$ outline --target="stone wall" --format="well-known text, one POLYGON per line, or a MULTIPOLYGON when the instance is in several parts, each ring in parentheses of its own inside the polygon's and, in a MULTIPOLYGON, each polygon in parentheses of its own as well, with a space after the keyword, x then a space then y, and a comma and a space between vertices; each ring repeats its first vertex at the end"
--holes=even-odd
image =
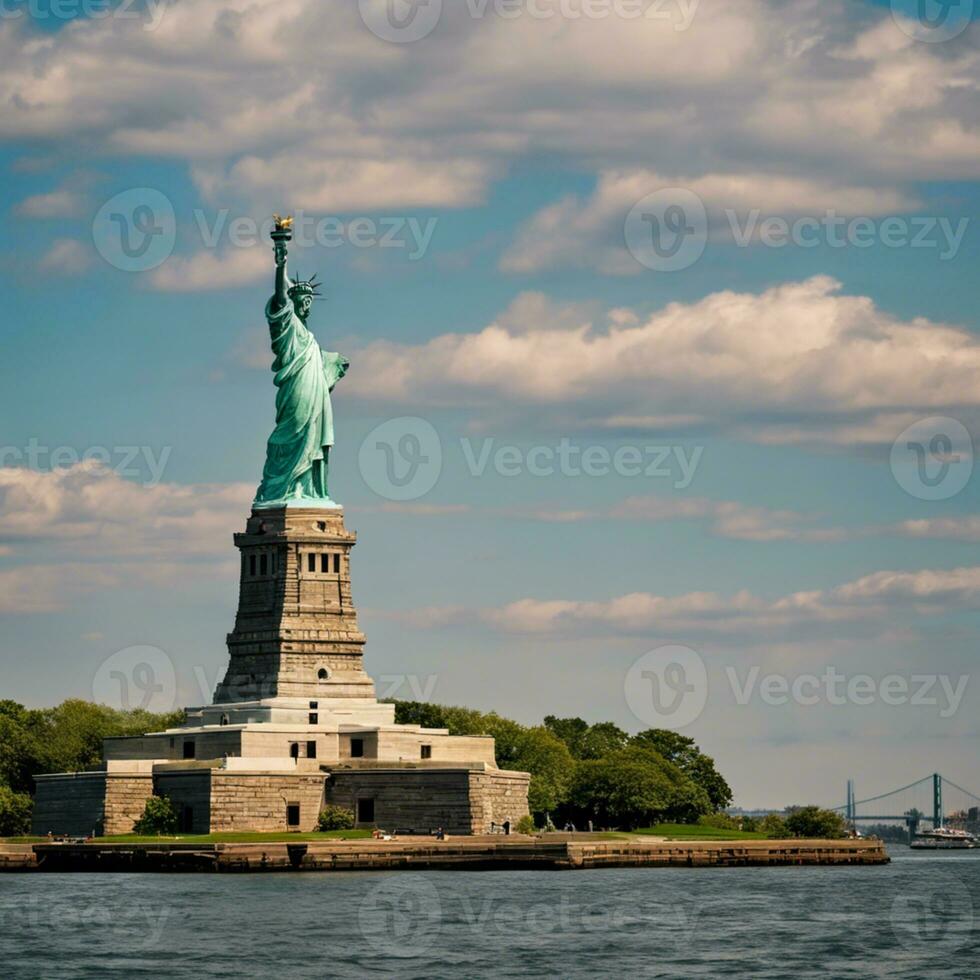
POLYGON ((508 820, 513 828, 522 817, 528 815, 528 790, 530 777, 527 773, 504 770, 472 771, 470 775, 471 832, 475 834, 489 833, 492 823, 501 824, 508 820))
POLYGON ((211 832, 211 769, 204 768, 189 770, 157 771, 154 776, 155 791, 157 795, 169 797, 176 807, 180 816, 180 827, 184 833, 205 834, 211 832))
POLYGON ((51 833, 58 835, 83 836, 103 833, 107 775, 104 771, 94 772, 42 775, 36 777, 36 791, 31 833, 41 836, 51 833))
POLYGON ((297 830, 305 832, 315 830, 323 799, 324 774, 255 773, 215 770, 211 771, 211 831, 276 831, 297 830), (300 823, 290 828, 287 823, 287 808, 288 804, 298 804, 300 808, 300 823))
POLYGON ((153 795, 153 777, 150 772, 129 774, 108 772, 105 785, 103 833, 108 835, 132 833, 136 821, 142 816, 147 799, 153 795))
POLYGON ((328 781, 326 794, 328 802, 351 809, 357 814, 359 800, 374 800, 374 821, 358 822, 358 826, 375 825, 390 831, 395 829, 427 832, 438 827, 455 834, 468 833, 470 820, 467 770, 366 769, 334 771, 328 781))

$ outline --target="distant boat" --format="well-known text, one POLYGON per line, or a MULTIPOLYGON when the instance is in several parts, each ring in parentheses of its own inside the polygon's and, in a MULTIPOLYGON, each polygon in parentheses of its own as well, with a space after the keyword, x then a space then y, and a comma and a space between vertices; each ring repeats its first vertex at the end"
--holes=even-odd
POLYGON ((980 844, 976 837, 964 830, 959 830, 943 827, 939 827, 932 830, 918 833, 910 843, 910 847, 914 849, 942 850, 951 849, 957 850, 977 848, 980 844))

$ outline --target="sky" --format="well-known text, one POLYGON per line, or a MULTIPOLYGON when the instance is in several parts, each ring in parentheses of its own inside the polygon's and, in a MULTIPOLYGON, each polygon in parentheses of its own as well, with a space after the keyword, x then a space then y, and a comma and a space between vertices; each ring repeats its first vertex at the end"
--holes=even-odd
POLYGON ((0 695, 41 707, 71 696, 158 709, 207 703, 222 672, 238 594, 233 533, 244 528, 275 416, 264 305, 272 289, 271 214, 297 216, 289 268, 326 283, 310 324, 323 348, 347 354, 352 368, 335 390, 330 489, 357 535, 352 586, 379 695, 466 705, 537 724, 547 714, 681 730, 715 758, 743 807, 842 803, 848 777, 862 798, 938 771, 978 793, 980 518, 972 452, 980 425, 977 204, 980 199, 980 32, 969 0, 955 6, 827 0, 349 0, 185 0, 110 5, 93 0, 4 0, 0 17, 0 189, 6 214, 0 256, 5 311, 0 379, 0 695))

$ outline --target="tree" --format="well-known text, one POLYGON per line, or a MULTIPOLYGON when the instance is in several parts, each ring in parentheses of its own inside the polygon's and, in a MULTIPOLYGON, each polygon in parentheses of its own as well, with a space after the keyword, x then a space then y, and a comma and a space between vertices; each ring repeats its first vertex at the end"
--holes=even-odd
POLYGON ((33 776, 38 773, 79 771, 96 766, 102 761, 102 742, 104 738, 119 735, 134 735, 175 726, 183 717, 183 712, 156 715, 143 710, 123 711, 71 698, 54 708, 38 710, 30 709, 10 700, 0 701, 0 780, 18 792, 34 792, 33 776))
POLYGON ((33 801, 28 794, 15 792, 7 786, 0 784, 0 838, 25 835, 30 832, 33 801))
POLYGON ((140 835, 151 836, 176 835, 179 823, 176 807, 168 797, 152 796, 147 799, 142 816, 134 824, 133 832, 140 835))
POLYGON ((47 750, 44 741, 37 736, 43 724, 43 712, 32 711, 13 701, 0 701, 0 782, 16 792, 30 792, 34 788, 33 775, 43 771, 49 771, 47 750))
POLYGON ((570 802, 578 811, 580 820, 592 819, 601 825, 631 828, 649 825, 665 820, 689 820, 710 811, 711 806, 706 793, 689 779, 675 766, 649 748, 633 745, 597 760, 583 760, 578 763, 570 791, 570 802))
POLYGON ((843 817, 834 811, 826 810, 814 805, 789 808, 785 823, 786 829, 792 836, 812 838, 840 838, 846 836, 846 823, 843 817))
POLYGON ((766 835, 769 839, 775 839, 787 837, 788 833, 785 822, 778 814, 768 814, 759 821, 758 830, 766 835))
POLYGON ((576 758, 581 758, 581 747, 582 741, 589 728, 588 723, 580 718, 559 718, 553 715, 549 715, 544 717, 544 726, 566 745, 571 754, 576 758))
POLYGON ((628 744, 629 738, 627 733, 611 722, 601 722, 590 726, 581 718, 560 718, 550 715, 545 717, 544 724, 555 736, 562 740, 576 759, 597 759, 623 748, 628 744))
POLYGON ((632 737, 629 744, 646 746, 655 750, 667 760, 675 765, 706 792, 714 810, 722 810, 731 805, 733 795, 730 786, 717 770, 713 759, 702 752, 692 738, 665 729, 649 729, 632 737))
POLYGON ((591 725, 580 718, 545 717, 543 726, 528 727, 494 713, 483 713, 470 709, 418 702, 395 701, 395 723, 447 729, 451 735, 491 735, 495 740, 495 757, 498 767, 530 772, 529 806, 536 815, 556 811, 579 820, 600 819, 606 822, 629 822, 644 812, 673 820, 694 821, 702 814, 722 809, 731 802, 731 791, 709 757, 700 752, 693 740, 664 730, 650 730, 632 738, 615 724, 606 721, 591 725), (616 785, 623 799, 612 807, 603 803, 600 787, 605 779, 616 785), (617 776, 617 766, 625 768, 617 776))
POLYGON ((531 773, 531 781, 528 794, 528 805, 532 813, 544 813, 554 810, 566 800, 575 770, 575 762, 565 744, 544 727, 528 728, 519 736, 513 761, 513 768, 531 773))

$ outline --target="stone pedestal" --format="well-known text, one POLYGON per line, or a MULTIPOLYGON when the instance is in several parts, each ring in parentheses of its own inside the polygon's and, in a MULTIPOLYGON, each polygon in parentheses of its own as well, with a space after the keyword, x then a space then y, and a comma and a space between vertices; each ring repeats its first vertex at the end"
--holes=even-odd
POLYGON ((374 685, 362 667, 364 635, 360 632, 351 595, 350 553, 357 536, 345 528, 342 509, 285 508, 253 510, 244 533, 235 534, 235 544, 241 552, 240 597, 234 630, 227 637, 230 661, 226 676, 215 692, 215 704, 238 703, 276 697, 311 699, 375 699, 374 685))

